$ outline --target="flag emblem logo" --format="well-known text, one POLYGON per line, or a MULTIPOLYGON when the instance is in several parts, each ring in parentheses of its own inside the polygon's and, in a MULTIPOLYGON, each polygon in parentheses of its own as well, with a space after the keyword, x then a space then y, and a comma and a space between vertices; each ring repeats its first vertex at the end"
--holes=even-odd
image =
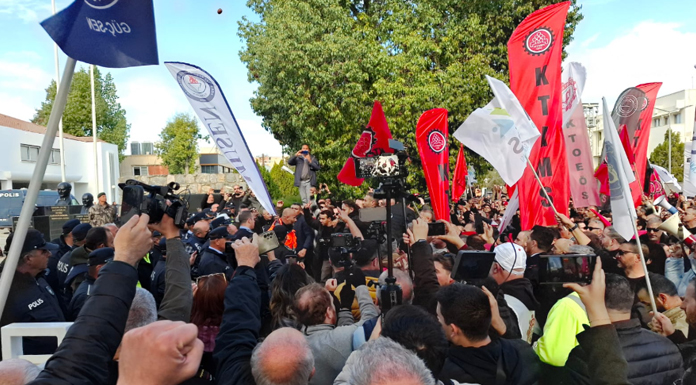
POLYGON ((569 78, 567 83, 563 83, 562 98, 562 107, 564 112, 569 111, 572 106, 575 102, 578 95, 576 82, 571 78, 569 78))
POLYGON ((445 148, 447 143, 445 137, 441 132, 437 131, 432 131, 428 136, 428 144, 430 148, 433 152, 438 153, 442 152, 445 148))
POLYGON ((119 0, 84 0, 87 5, 93 8, 98 9, 107 9, 115 5, 118 1, 119 0))
POLYGON ((202 76, 186 71, 180 71, 177 75, 177 81, 184 92, 189 98, 201 102, 209 102, 215 97, 215 88, 212 82, 208 79, 202 76))
POLYGON ((618 104, 618 115, 622 117, 627 117, 631 116, 638 111, 642 111, 646 108, 649 103, 647 97, 638 98, 634 95, 630 94, 624 94, 618 104))
POLYGON ((542 27, 531 32, 527 37, 524 44, 526 50, 529 54, 534 55, 539 55, 543 54, 550 49, 553 44, 553 35, 550 29, 542 27))

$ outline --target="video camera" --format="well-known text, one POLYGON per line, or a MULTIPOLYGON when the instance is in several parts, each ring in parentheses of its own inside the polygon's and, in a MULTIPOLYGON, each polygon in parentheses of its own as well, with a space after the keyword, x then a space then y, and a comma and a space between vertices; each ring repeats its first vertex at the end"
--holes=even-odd
POLYGON ((331 235, 329 254, 332 263, 338 259, 338 267, 350 268, 352 265, 351 253, 355 253, 360 249, 361 243, 360 239, 356 239, 350 233, 335 233, 331 235), (332 255, 336 257, 331 258, 332 255))
POLYGON ((395 153, 387 153, 365 158, 356 158, 356 177, 365 179, 372 178, 384 179, 389 178, 405 178, 407 174, 405 163, 408 157, 405 152, 404 145, 397 140, 389 139, 389 146, 395 153))
POLYGON ((149 223, 152 224, 161 222, 162 218, 165 214, 171 217, 177 227, 183 228, 187 219, 188 209, 188 203, 173 192, 180 189, 180 185, 174 181, 165 186, 152 186, 133 179, 129 179, 124 183, 119 183, 119 187, 123 190, 123 196, 121 206, 121 223, 127 222, 132 216, 137 215, 146 214, 150 216, 149 223))

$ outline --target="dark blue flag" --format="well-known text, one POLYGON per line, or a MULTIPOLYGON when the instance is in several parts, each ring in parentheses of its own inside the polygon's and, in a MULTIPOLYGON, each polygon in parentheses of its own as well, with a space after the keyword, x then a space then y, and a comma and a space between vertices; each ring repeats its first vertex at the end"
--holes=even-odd
POLYGON ((72 4, 55 15, 43 21, 41 25, 66 55, 80 61, 104 67, 119 68, 146 65, 158 65, 158 57, 154 13, 152 0, 75 0, 72 4))

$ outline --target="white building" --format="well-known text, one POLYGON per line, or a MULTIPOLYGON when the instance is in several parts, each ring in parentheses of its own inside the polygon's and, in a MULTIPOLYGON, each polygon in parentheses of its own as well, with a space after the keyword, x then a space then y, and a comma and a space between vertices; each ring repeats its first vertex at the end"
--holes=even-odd
MULTIPOLYGON (((118 146, 98 140, 97 145, 97 156, 95 157, 93 141, 91 137, 77 137, 65 134, 64 139, 66 181, 73 185, 72 193, 79 201, 82 194, 89 192, 95 196, 100 192, 106 192, 108 202, 120 201, 120 190, 117 185, 119 169, 118 146)), ((45 127, 8 116, 0 114, 0 162, 4 165, 0 172, 0 189, 28 188, 46 131, 45 127)), ((41 189, 55 189, 61 180, 59 140, 56 136, 41 189)))

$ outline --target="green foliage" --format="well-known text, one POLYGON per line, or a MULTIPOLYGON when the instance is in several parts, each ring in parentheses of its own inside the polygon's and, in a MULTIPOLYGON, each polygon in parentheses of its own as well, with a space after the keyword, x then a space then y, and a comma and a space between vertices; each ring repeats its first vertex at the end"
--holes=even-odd
MULTIPOLYGON (((685 145, 681 140, 679 132, 673 132, 671 140, 672 144, 671 153, 671 172, 681 183, 683 180, 684 168, 684 153, 685 145)), ((668 129, 664 137, 664 141, 654 149, 650 156, 650 162, 669 170, 669 139, 670 129, 668 129)))
POLYGON ((299 201, 299 190, 294 185, 294 175, 283 170, 281 162, 272 166, 270 171, 259 165, 262 177, 264 180, 271 196, 274 201, 283 200, 288 207, 291 202, 299 201))
MULTIPOLYGON (((103 76, 97 66, 94 71, 95 83, 97 134, 98 138, 118 146, 120 159, 122 159, 129 135, 130 126, 127 122, 125 111, 118 102, 117 91, 110 72, 103 76)), ((92 136, 91 82, 88 68, 82 68, 74 73, 65 110, 63 116, 63 128, 65 133, 77 136, 92 136)), ((56 83, 52 80, 46 91, 46 99, 37 110, 32 120, 33 123, 45 126, 48 122, 56 93, 56 83)))
POLYGON ((183 113, 179 113, 169 120, 167 124, 160 134, 160 141, 155 144, 155 152, 161 158, 164 165, 168 166, 170 174, 191 174, 195 173, 196 168, 195 164, 198 157, 198 150, 197 141, 203 138, 199 131, 196 117, 183 113))
MULTIPOLYGON (((260 23, 242 19, 239 35, 247 44, 239 55, 247 66, 249 80, 259 84, 250 105, 263 119, 263 127, 293 153, 304 143, 309 144, 322 165, 319 182, 327 182, 336 195, 347 196, 362 192, 339 184, 336 176, 369 119, 374 99, 381 101, 393 135, 397 139, 403 141, 414 160, 408 178, 409 185, 422 191, 425 186, 415 143, 415 129, 419 116, 428 109, 443 107, 449 111, 450 131, 454 131, 474 109, 486 105, 492 98, 484 74, 508 80, 507 41, 516 27, 528 14, 558 0, 249 0, 247 4, 260 16, 260 23)), ((582 18, 579 6, 573 5, 569 14, 563 45, 570 43, 575 26, 582 18)), ((467 161, 475 167, 478 175, 484 175, 491 167, 486 161, 467 150, 467 161)), ((450 153, 453 168, 459 144, 451 138, 450 153)))

